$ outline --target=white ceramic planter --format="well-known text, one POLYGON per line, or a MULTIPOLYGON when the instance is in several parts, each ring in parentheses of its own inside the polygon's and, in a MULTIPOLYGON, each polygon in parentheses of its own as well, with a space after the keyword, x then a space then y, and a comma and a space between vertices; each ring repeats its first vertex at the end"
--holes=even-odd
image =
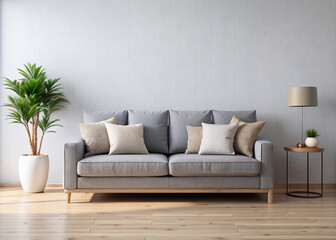
POLYGON ((47 182, 49 169, 49 159, 48 155, 41 155, 35 156, 21 155, 19 161, 19 174, 20 180, 22 187, 25 192, 32 193, 43 192, 45 188, 47 182))
POLYGON ((318 146, 318 142, 317 138, 309 137, 307 137, 305 141, 306 146, 309 147, 316 147, 318 146))

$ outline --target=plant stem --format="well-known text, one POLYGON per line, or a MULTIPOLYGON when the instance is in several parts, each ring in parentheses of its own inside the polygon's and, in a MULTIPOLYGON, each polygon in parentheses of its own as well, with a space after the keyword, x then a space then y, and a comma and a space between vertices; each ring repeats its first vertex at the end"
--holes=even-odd
POLYGON ((32 135, 31 139, 32 137, 33 150, 32 154, 35 155, 36 155, 36 150, 35 152, 36 147, 34 146, 36 146, 35 139, 35 133, 34 129, 35 123, 34 116, 32 119, 31 133, 32 135))
POLYGON ((39 146, 38 155, 40 154, 41 149, 44 136, 45 132, 43 132, 41 137, 39 146))
POLYGON ((30 147, 33 155, 34 149, 32 142, 31 135, 30 133, 28 124, 26 125, 24 125, 27 131, 29 139, 30 147))
POLYGON ((37 154, 37 144, 38 146, 37 137, 37 132, 39 120, 39 110, 36 115, 36 120, 34 128, 36 129, 34 129, 35 135, 35 140, 34 138, 35 146, 35 154, 37 154))

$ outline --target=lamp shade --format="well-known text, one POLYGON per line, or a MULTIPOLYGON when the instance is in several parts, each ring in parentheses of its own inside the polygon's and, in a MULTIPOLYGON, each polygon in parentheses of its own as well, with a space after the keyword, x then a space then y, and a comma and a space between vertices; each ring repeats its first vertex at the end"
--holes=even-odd
POLYGON ((309 107, 316 106, 318 105, 317 96, 317 88, 315 87, 293 87, 288 90, 288 106, 291 107, 309 107))

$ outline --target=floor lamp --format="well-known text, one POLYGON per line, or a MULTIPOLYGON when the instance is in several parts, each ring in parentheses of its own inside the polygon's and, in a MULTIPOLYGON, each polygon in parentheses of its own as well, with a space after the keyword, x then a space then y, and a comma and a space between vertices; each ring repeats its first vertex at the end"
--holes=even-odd
POLYGON ((297 143, 297 147, 305 147, 305 144, 303 138, 303 122, 304 118, 303 113, 303 108, 306 107, 313 107, 318 105, 317 96, 317 88, 315 87, 293 87, 288 90, 288 106, 291 107, 301 107, 301 142, 297 143))

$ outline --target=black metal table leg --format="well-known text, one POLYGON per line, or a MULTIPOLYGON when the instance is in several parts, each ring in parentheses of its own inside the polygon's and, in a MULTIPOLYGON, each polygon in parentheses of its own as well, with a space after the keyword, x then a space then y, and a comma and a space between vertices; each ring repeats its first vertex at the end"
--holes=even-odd
POLYGON ((323 195, 323 152, 321 152, 321 198, 323 195))
POLYGON ((307 151, 306 155, 306 159, 307 163, 306 162, 307 167, 306 165, 307 171, 307 194, 309 197, 309 154, 307 151))
POLYGON ((286 194, 289 196, 303 198, 318 198, 322 197, 323 193, 323 152, 321 152, 321 193, 310 191, 309 186, 309 154, 307 151, 306 160, 307 167, 306 165, 307 173, 307 182, 306 191, 288 191, 288 151, 286 151, 286 194), (303 195, 296 195, 298 194, 305 194, 303 195))
POLYGON ((286 151, 286 194, 288 194, 288 151, 286 151))

